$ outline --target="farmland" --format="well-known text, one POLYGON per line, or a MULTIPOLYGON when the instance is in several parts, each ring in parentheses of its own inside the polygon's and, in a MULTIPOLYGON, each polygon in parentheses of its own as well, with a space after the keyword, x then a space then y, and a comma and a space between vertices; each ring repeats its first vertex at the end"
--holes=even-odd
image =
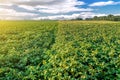
POLYGON ((119 80, 120 78, 120 22, 104 21, 51 21, 0 21, 0 80, 49 80, 102 80, 119 80))

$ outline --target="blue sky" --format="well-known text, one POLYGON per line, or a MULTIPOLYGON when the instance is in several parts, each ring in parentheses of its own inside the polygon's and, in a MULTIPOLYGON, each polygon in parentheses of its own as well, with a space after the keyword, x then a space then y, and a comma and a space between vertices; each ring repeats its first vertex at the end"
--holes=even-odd
POLYGON ((74 19, 78 17, 81 18, 90 18, 96 16, 105 16, 109 14, 118 15, 120 15, 120 1, 118 0, 0 0, 0 19, 7 20, 21 20, 26 19, 35 20, 48 19, 55 20, 60 19, 58 20, 70 19, 74 19))
MULTIPOLYGON (((106 2, 106 3, 111 1, 112 3, 113 1, 113 3, 109 4, 110 5, 102 6, 104 5, 99 6, 95 6, 91 8, 96 9, 98 9, 93 11, 94 12, 104 14, 120 14, 120 1, 118 0, 98 0, 100 1, 96 0, 80 0, 78 1, 83 1, 87 3, 87 4, 91 4, 97 2, 106 2), (114 4, 113 6, 113 4, 115 2, 118 2, 118 4, 114 4)), ((87 6, 86 4, 85 7, 87 6)))

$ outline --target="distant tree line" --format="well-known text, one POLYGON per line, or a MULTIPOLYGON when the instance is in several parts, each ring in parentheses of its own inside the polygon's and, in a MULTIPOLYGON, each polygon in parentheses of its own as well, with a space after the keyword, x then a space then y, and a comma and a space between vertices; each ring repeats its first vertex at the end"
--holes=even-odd
MULTIPOLYGON (((86 18, 85 20, 100 20, 113 21, 120 21, 120 16, 115 16, 111 14, 110 14, 106 16, 101 16, 97 17, 99 16, 95 16, 92 18, 86 18)), ((85 19, 80 18, 77 18, 73 19, 70 20, 83 20, 85 19)))
POLYGON ((116 16, 109 14, 111 15, 106 16, 102 16, 98 17, 99 16, 95 16, 92 18, 87 18, 84 20, 102 20, 115 21, 120 21, 120 16, 116 16))

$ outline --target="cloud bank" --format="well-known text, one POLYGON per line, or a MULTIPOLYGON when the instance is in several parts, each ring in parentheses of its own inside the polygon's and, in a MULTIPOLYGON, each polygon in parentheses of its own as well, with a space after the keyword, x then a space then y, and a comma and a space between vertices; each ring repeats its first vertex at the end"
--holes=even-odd
POLYGON ((17 18, 23 19, 21 18, 26 19, 30 19, 28 18, 32 19, 33 17, 33 19, 37 17, 41 17, 51 15, 58 15, 65 14, 73 12, 93 11, 92 10, 91 8, 83 8, 77 7, 75 6, 80 6, 85 5, 85 2, 76 0, 33 0, 35 1, 31 0, 8 0, 10 1, 6 0, 2 0, 1 2, 0 0, 0 19, 16 19, 14 18, 19 19, 17 18))
POLYGON ((45 19, 50 20, 69 20, 79 18, 83 18, 83 19, 87 18, 91 18, 95 16, 106 16, 106 14, 97 14, 90 12, 82 12, 78 14, 66 15, 57 15, 53 16, 39 17, 33 19, 36 20, 47 20, 45 19))
POLYGON ((95 6, 103 6, 112 5, 116 5, 120 4, 120 0, 119 2, 112 1, 108 1, 106 2, 96 2, 89 5, 90 6, 94 7, 95 6))
POLYGON ((107 15, 102 13, 101 14, 99 13, 95 13, 94 10, 95 10, 94 7, 99 6, 116 5, 120 4, 120 2, 109 1, 103 2, 96 2, 89 4, 85 2, 83 1, 85 0, 0 0, 0 19, 9 20, 7 19, 12 20, 10 19, 15 20, 21 20, 25 19, 30 20, 37 20, 44 19, 57 20, 57 19, 61 20, 68 19, 66 20, 70 19, 74 19, 78 17, 81 18, 90 18, 94 16, 96 16, 107 15))

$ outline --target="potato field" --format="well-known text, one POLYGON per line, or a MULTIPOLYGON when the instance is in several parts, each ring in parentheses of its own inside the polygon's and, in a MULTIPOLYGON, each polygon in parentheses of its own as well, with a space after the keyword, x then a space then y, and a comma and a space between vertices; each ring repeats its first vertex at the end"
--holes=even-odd
POLYGON ((104 21, 0 21, 0 80, 120 80, 120 22, 104 21))

